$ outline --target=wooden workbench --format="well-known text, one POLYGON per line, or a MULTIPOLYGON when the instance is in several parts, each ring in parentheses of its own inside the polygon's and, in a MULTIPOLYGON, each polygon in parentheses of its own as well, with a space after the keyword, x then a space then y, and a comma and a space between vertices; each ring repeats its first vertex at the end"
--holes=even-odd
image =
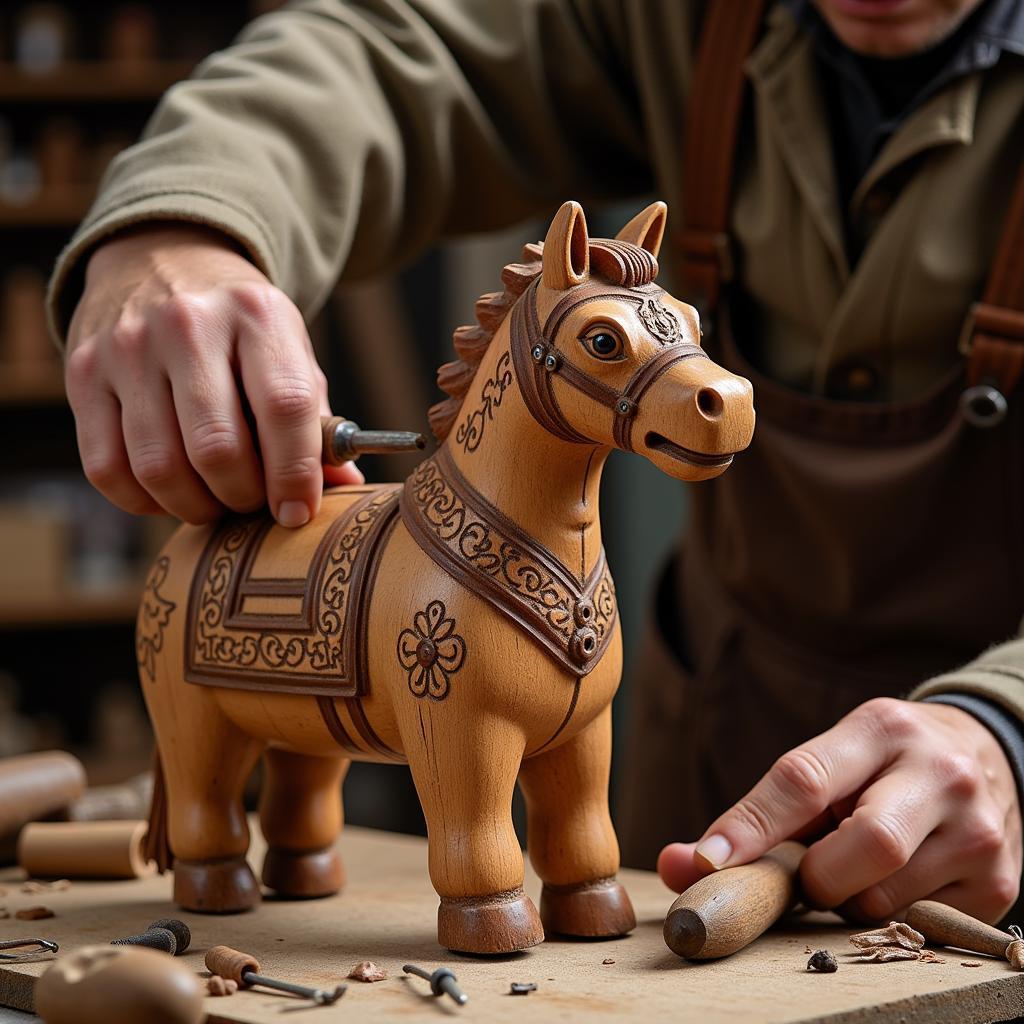
MULTIPOLYGON (((844 962, 849 930, 825 915, 808 916, 772 933, 728 960, 698 964, 683 963, 664 946, 660 929, 672 896, 652 873, 623 872, 640 922, 634 935, 617 941, 552 941, 520 955, 479 960, 454 956, 437 947, 434 928, 437 900, 426 875, 426 845, 421 839, 350 828, 340 842, 351 880, 343 896, 312 902, 266 902, 256 912, 224 918, 180 913, 193 930, 193 945, 182 961, 202 972, 204 948, 220 942, 256 954, 268 976, 328 987, 341 981, 355 962, 368 958, 387 968, 389 979, 373 984, 350 982, 347 994, 333 1007, 315 1007, 287 996, 253 992, 206 1000, 210 1024, 280 1024, 282 1012, 302 1009, 303 1019, 319 1022, 403 1022, 460 1017, 470 1021, 531 1023, 577 1020, 671 1019, 704 1024, 794 1022, 973 1024, 1012 1018, 1024 1012, 1024 974, 1013 972, 1006 963, 945 950, 945 964, 844 962), (432 968, 450 964, 471 1000, 465 1008, 428 996, 426 983, 400 974, 405 961, 432 968), (806 972, 807 948, 830 948, 840 955, 841 969, 831 976, 806 972), (508 995, 510 981, 537 982, 538 990, 526 996, 508 995), (979 967, 962 967, 962 961, 982 961, 979 967)), ((68 891, 31 895, 18 892, 17 873, 7 872, 0 904, 10 911, 43 902, 57 913, 53 919, 27 922, 10 919, 0 921, 2 937, 39 935, 57 940, 65 950, 142 930, 151 920, 171 914, 170 876, 130 882, 74 884, 68 891)), ((31 1010, 33 985, 48 963, 40 962, 0 968, 0 1004, 31 1010)), ((537 897, 540 885, 529 875, 526 888, 537 897)), ((253 862, 263 855, 255 842, 253 862)))

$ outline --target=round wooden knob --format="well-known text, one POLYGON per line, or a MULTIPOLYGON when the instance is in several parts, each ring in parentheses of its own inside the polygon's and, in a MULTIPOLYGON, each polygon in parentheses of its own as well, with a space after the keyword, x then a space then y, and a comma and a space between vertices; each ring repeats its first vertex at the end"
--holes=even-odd
POLYGON ((47 1024, 137 1024, 142 1021, 152 1024, 198 1024, 203 1015, 203 993, 198 977, 180 963, 162 953, 146 948, 103 945, 85 947, 60 959, 39 978, 34 993, 36 1011, 47 1024))
POLYGON ((240 985, 247 985, 243 976, 246 971, 261 974, 260 964, 254 957, 223 945, 219 945, 210 948, 207 952, 205 958, 206 967, 211 973, 234 980, 240 985))

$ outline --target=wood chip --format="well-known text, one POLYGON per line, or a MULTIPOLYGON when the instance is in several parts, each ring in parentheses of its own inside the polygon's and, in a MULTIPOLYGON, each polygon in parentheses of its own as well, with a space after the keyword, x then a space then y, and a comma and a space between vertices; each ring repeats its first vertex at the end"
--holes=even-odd
POLYGON ((938 956, 932 950, 922 950, 919 955, 919 962, 926 963, 944 964, 946 960, 938 956))
POLYGON ((237 991, 238 987, 237 983, 232 979, 226 979, 218 975, 212 975, 207 982, 207 991, 209 995, 220 997, 233 995, 237 991))
POLYGON ((7 919, 11 916, 9 911, 5 908, 0 907, 0 919, 7 919))
POLYGON ((914 951, 920 950, 926 941, 923 935, 905 923, 897 922, 891 922, 886 928, 871 930, 850 936, 850 942, 859 949, 866 950, 876 948, 889 948, 896 947, 914 951))
POLYGON ((348 978, 367 983, 376 982, 386 980, 388 976, 386 970, 382 968, 370 961, 365 960, 356 964, 348 974, 348 978))
POLYGON ((610 965, 615 964, 615 960, 611 958, 606 958, 602 960, 602 965, 610 965))
POLYGON ((65 891, 71 887, 71 882, 67 879, 60 879, 50 882, 43 882, 36 880, 29 880, 23 883, 20 887, 21 892, 29 894, 37 894, 48 892, 65 891))
POLYGON ((805 944, 804 953, 809 955, 813 952, 810 946, 805 944))
POLYGON ((36 920, 40 919, 51 918, 55 916, 54 911, 47 907, 40 905, 21 909, 15 912, 15 918, 21 920, 36 920))
POLYGON ((512 982, 510 985, 510 994, 515 995, 526 995, 538 989, 537 983, 529 982, 525 983, 521 982, 512 982))
POLYGON ((813 953, 808 962, 807 967, 808 971, 824 973, 833 973, 837 971, 838 965, 835 955, 831 951, 822 949, 813 953))
POLYGON ((981 962, 975 961, 961 961, 961 966, 972 968, 976 968, 982 966, 981 962))
POLYGON ((919 951, 898 946, 877 946, 863 951, 861 959, 865 961, 888 962, 907 960, 919 960, 919 951))

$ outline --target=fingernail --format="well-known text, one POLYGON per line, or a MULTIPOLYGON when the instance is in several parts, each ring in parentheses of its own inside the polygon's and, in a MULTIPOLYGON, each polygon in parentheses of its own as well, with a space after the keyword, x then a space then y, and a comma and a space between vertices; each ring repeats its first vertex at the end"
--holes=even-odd
POLYGON ((733 852, 732 845, 725 836, 715 834, 700 842, 695 851, 695 855, 704 859, 716 869, 720 869, 726 865, 733 852))
POLYGON ((277 521, 286 528, 297 528, 307 523, 310 518, 309 508, 304 502, 291 500, 282 502, 278 508, 277 521))

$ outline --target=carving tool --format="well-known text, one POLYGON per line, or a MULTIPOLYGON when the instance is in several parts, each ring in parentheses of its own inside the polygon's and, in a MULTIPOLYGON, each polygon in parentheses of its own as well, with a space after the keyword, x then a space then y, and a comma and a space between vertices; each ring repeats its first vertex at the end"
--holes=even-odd
POLYGON ((210 947, 206 954, 205 959, 206 968, 214 974, 234 980, 241 987, 261 986, 307 998, 320 1005, 329 1005, 337 1001, 347 990, 347 985, 339 985, 332 991, 304 986, 265 977, 260 973, 261 969, 259 962, 250 955, 222 945, 210 947))
POLYGON ((762 934, 795 904, 797 896, 797 872, 806 848, 799 843, 788 841, 780 844, 751 864, 720 870, 706 876, 684 891, 672 904, 664 923, 664 937, 668 947, 683 958, 701 960, 728 956, 743 948, 762 934))
POLYGON ((10 953, 0 952, 0 962, 6 963, 21 962, 36 958, 43 953, 57 953, 59 948, 58 943, 48 940, 39 938, 14 939, 12 940, 0 941, 0 950, 17 949, 23 947, 37 947, 22 953, 10 953))
POLYGON ((958 948, 1007 960, 1018 970, 1024 969, 1024 940, 1015 925, 1010 934, 944 904, 928 900, 914 902, 908 909, 905 916, 906 923, 921 933, 928 942, 958 948))
POLYGON ((456 975, 449 968, 441 967, 431 973, 415 965, 403 965, 403 971, 407 974, 415 975, 428 981, 435 996, 446 993, 460 1005, 465 1005, 468 1001, 468 996, 458 987, 456 975))
POLYGON ((144 933, 113 939, 110 944, 117 946, 143 946, 166 952, 173 956, 179 956, 186 952, 191 942, 190 928, 180 919, 160 919, 151 923, 144 933))
POLYGON ((323 463, 336 466, 355 460, 362 454, 391 454, 425 449, 425 437, 417 432, 363 430, 354 422, 341 417, 322 417, 321 422, 323 433, 323 463))

